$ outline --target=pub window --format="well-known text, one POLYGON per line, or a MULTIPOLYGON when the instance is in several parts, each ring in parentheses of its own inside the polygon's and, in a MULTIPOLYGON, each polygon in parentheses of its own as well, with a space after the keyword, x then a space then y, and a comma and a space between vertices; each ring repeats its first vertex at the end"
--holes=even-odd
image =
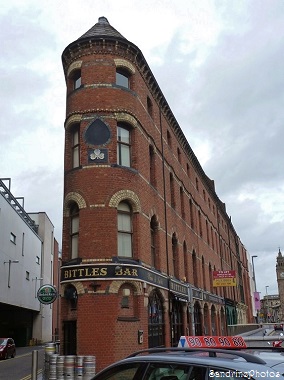
POLYGON ((164 320, 163 305, 162 300, 157 291, 153 290, 149 295, 148 306, 148 347, 150 348, 152 347, 163 346, 165 342, 164 325, 164 320))
POLYGON ((77 258, 78 256, 78 252, 79 232, 79 209, 77 204, 73 203, 70 208, 70 225, 71 223, 70 230, 70 237, 71 251, 70 253, 71 259, 77 258))
POLYGON ((116 85, 121 86, 126 88, 130 88, 130 75, 129 71, 123 68, 117 68, 116 71, 116 85))
POLYGON ((151 242, 151 266, 155 268, 157 267, 157 233, 158 225, 156 215, 152 216, 150 224, 151 242))
POLYGON ((151 185, 155 187, 156 185, 156 175, 155 158, 155 153, 154 148, 151 144, 149 147, 149 152, 150 170, 150 181, 151 185))
POLYGON ((117 219, 118 233, 118 256, 125 257, 133 257, 132 248, 132 210, 130 206, 127 202, 121 202, 117 208, 117 215, 118 221, 117 219))
POLYGON ((130 129, 126 126, 122 124, 118 124, 117 129, 117 164, 123 166, 130 167, 131 165, 131 136, 130 129))
POLYGON ((79 88, 80 86, 81 88, 82 81, 81 74, 81 70, 75 70, 72 75, 73 84, 73 88, 74 90, 79 88))
POLYGON ((72 139, 72 168, 74 168, 79 167, 80 163, 80 149, 79 130, 79 124, 75 124, 77 125, 74 125, 71 131, 72 139))
POLYGON ((173 265, 174 275, 177 279, 178 277, 178 246, 178 242, 175 232, 172 237, 172 251, 173 265))
POLYGON ((149 96, 147 96, 147 110, 150 116, 153 117, 153 105, 151 100, 149 96))

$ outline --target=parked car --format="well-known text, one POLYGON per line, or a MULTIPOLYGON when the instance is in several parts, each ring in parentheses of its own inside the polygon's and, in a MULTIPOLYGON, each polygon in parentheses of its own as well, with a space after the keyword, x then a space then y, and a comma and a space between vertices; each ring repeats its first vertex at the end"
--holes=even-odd
POLYGON ((276 323, 274 326, 274 330, 277 331, 275 330, 279 330, 283 331, 283 325, 284 327, 283 323, 276 323))
POLYGON ((0 338, 0 359, 6 359, 9 357, 14 358, 16 354, 16 349, 14 340, 11 338, 0 338))
POLYGON ((232 379, 256 379, 260 376, 262 380, 280 377, 280 380, 283 379, 284 367, 284 356, 278 351, 274 352, 263 349, 263 355, 259 350, 257 355, 240 350, 236 351, 231 349, 209 348, 176 348, 156 348, 144 350, 135 353, 130 356, 111 365, 94 376, 91 380, 115 380, 119 379, 136 380, 217 380, 221 377, 232 379), (268 359, 271 352, 273 360, 268 359))

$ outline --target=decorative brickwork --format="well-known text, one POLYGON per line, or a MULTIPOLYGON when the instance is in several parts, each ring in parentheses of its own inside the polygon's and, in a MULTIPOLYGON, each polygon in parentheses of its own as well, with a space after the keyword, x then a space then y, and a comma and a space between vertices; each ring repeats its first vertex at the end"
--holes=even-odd
POLYGON ((109 206, 117 208, 118 204, 124 200, 128 200, 132 206, 134 214, 136 211, 136 213, 141 212, 141 208, 139 199, 138 197, 133 191, 129 190, 122 190, 120 191, 119 191, 115 194, 112 197, 109 203, 109 206))
POLYGON ((76 70, 81 68, 82 64, 83 61, 76 61, 72 63, 71 64, 68 69, 67 73, 67 77, 69 76, 72 71, 76 70))
POLYGON ((124 67, 128 69, 132 74, 135 74, 135 68, 130 62, 123 59, 114 59, 114 60, 116 67, 124 67))
POLYGON ((69 216, 69 208, 70 202, 76 202, 80 210, 81 209, 86 208, 86 203, 83 197, 79 194, 75 192, 69 192, 65 197, 63 209, 63 215, 67 217, 69 216))

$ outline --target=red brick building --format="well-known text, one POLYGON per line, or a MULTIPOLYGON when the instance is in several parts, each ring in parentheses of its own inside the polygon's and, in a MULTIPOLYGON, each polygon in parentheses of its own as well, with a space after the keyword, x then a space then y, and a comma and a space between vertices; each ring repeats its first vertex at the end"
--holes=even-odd
POLYGON ((216 195, 213 181, 207 177, 185 137, 168 104, 141 51, 111 26, 105 17, 101 17, 98 23, 64 50, 62 58, 67 87, 65 134, 65 163, 63 241, 62 253, 63 265, 61 271, 62 296, 61 309, 63 354, 96 355, 98 370, 135 350, 161 345, 177 345, 180 335, 225 334, 227 323, 252 322, 251 301, 246 252, 226 212, 225 206, 216 195), (237 274, 237 287, 213 288, 213 270, 235 270, 237 274))

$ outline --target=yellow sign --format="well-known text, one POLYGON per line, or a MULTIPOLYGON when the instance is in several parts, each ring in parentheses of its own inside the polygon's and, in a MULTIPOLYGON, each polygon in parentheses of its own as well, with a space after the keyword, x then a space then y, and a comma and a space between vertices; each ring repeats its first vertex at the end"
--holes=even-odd
POLYGON ((223 286, 230 287, 236 286, 236 279, 235 277, 233 278, 222 278, 214 279, 213 282, 213 287, 219 287, 223 286))

